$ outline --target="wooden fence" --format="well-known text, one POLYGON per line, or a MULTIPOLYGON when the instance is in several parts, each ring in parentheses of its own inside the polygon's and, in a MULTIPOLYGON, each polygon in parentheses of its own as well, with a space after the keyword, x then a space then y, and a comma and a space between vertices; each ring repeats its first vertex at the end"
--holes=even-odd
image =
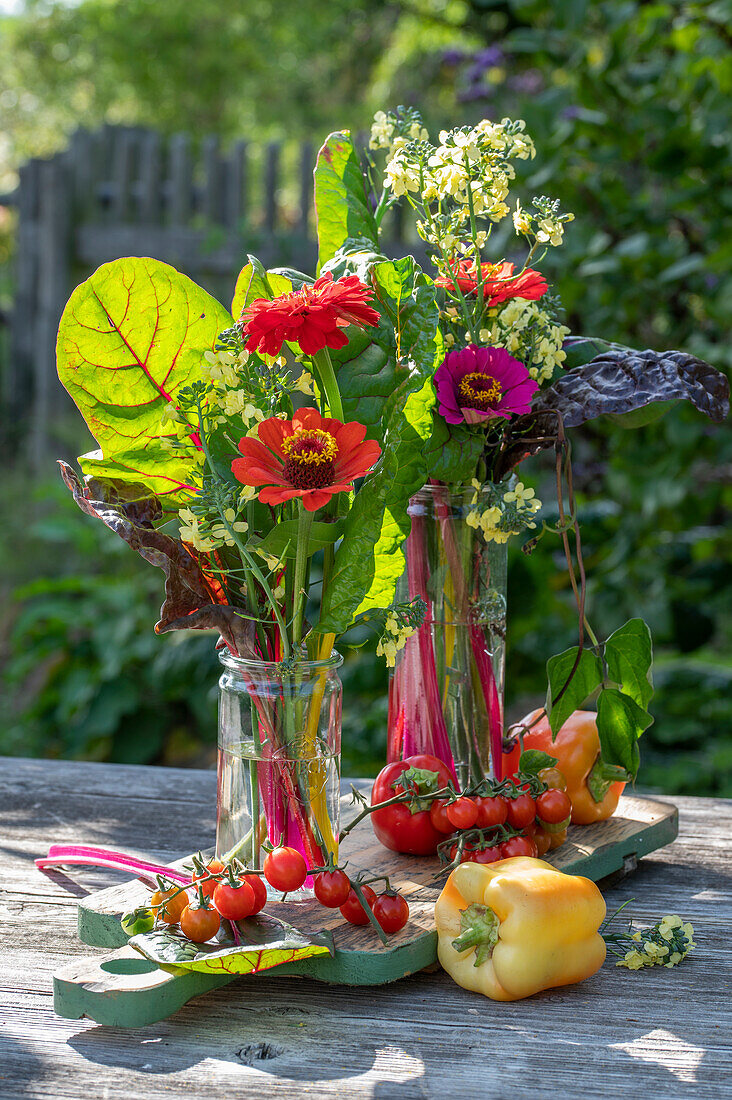
MULTIPOLYGON (((2 372, 5 451, 16 455, 21 448, 37 469, 46 465, 57 442, 54 430, 72 407, 55 374, 55 340, 59 318, 71 290, 100 264, 123 255, 150 256, 173 264, 228 305, 234 280, 248 252, 255 252, 266 266, 288 265, 312 272, 316 256, 312 206, 312 172, 317 149, 308 142, 258 145, 239 140, 223 153, 215 136, 196 140, 184 133, 165 139, 152 131, 108 126, 97 132, 77 131, 66 150, 50 158, 31 160, 21 168, 18 187, 12 195, 0 197, 0 204, 13 204, 18 211, 13 306, 8 320, 7 361, 2 372)), ((395 220, 390 227, 389 255, 416 250, 401 242, 401 223, 395 220)))

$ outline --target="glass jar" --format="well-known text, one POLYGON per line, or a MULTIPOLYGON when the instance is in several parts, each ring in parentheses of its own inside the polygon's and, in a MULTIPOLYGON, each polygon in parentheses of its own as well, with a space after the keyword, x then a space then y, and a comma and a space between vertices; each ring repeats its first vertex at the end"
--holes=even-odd
MULTIPOLYGON (((235 855, 249 868, 260 869, 266 856, 262 843, 290 846, 303 853, 308 867, 324 866, 338 852, 342 686, 337 670, 343 659, 335 650, 327 660, 295 662, 291 665, 237 658, 225 647, 218 654, 224 669, 219 681, 217 856, 225 860, 235 855)), ((307 900, 313 896, 311 875, 301 890, 287 895, 289 900, 307 900)))
POLYGON ((492 504, 489 488, 457 487, 431 483, 410 500, 411 531, 405 543, 406 568, 397 588, 398 602, 421 596, 427 607, 425 622, 397 655, 389 686, 388 761, 422 753, 434 754, 451 768, 460 789, 499 774, 502 748, 506 615, 507 536, 496 530, 488 541, 478 520, 492 504))

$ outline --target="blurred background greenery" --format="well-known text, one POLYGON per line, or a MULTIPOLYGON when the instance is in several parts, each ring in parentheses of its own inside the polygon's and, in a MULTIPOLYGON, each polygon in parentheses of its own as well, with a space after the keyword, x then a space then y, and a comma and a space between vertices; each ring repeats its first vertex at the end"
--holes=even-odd
MULTIPOLYGON (((732 350, 725 324, 732 304, 732 196, 728 121, 732 85, 731 4, 570 0, 551 6, 540 0, 231 0, 81 0, 74 4, 27 0, 0 17, 0 192, 10 189, 22 160, 62 148, 73 129, 108 121, 256 139, 321 139, 330 128, 366 129, 374 110, 405 102, 420 107, 430 128, 510 115, 525 118, 538 150, 525 181, 526 195, 548 191, 577 216, 560 248, 542 265, 558 286, 572 331, 641 346, 685 348, 729 372, 732 350)), ((153 635, 162 579, 104 528, 81 516, 50 468, 42 477, 6 461, 0 541, 0 753, 203 766, 215 759, 216 662, 210 637, 153 635)), ((653 629, 656 651, 654 725, 645 735, 639 786, 671 793, 732 794, 731 544, 732 440, 727 426, 715 427, 689 408, 676 406, 663 420, 634 432, 600 421, 572 433, 593 623, 605 635, 630 616, 642 615, 653 629)), ((511 548, 507 703, 509 718, 516 719, 544 698, 546 657, 574 643, 576 624, 558 546, 545 539, 530 558, 511 548)), ((385 746, 386 674, 369 645, 350 654, 344 668, 344 771, 375 772, 385 746)), ((0 206, 0 315, 12 302, 13 212, 0 206)), ((551 502, 550 472, 541 456, 521 468, 544 500, 551 502)), ((67 454, 89 448, 78 424, 68 427, 67 454)), ((0 324, 0 380, 8 354, 0 324)))

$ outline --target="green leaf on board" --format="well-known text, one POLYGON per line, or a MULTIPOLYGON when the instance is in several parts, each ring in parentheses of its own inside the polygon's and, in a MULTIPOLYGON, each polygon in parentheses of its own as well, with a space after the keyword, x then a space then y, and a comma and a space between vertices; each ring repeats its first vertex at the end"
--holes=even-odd
POLYGON ((566 690, 556 704, 552 706, 552 700, 557 697, 564 686, 576 660, 578 647, 573 647, 560 654, 551 657, 547 662, 548 687, 546 708, 552 733, 554 737, 564 723, 602 683, 602 665, 600 659, 592 650, 586 649, 582 651, 579 664, 566 690))
POLYGON ((651 671, 653 659, 651 633, 646 623, 639 617, 630 620, 612 634, 605 643, 604 654, 608 676, 624 694, 631 697, 641 708, 646 709, 653 694, 651 671))
POLYGON ((367 194, 365 178, 349 131, 331 133, 318 153, 314 175, 314 196, 319 247, 318 272, 329 261, 348 238, 365 238, 376 246, 378 239, 378 232, 367 194))
POLYGON ((293 280, 283 272, 267 271, 256 257, 248 254, 248 261, 239 274, 236 281, 231 310, 233 318, 238 320, 243 309, 253 301, 257 299, 272 299, 293 290, 293 280))
POLYGON ((201 378, 202 352, 215 346, 218 333, 233 322, 226 310, 200 287, 170 266, 154 259, 130 257, 104 264, 73 292, 61 318, 57 343, 58 376, 79 409, 101 449, 79 459, 85 473, 122 482, 141 484, 149 491, 173 504, 185 499, 191 462, 160 446, 162 411, 181 387, 201 378))
POLYGON ((333 954, 334 948, 331 933, 324 931, 314 935, 306 935, 284 922, 261 915, 237 922, 241 943, 236 945, 227 922, 222 922, 222 927, 214 942, 199 944, 192 943, 178 929, 172 928, 134 936, 128 941, 132 947, 145 957, 164 969, 176 968, 207 973, 251 974, 312 957, 333 954))
POLYGON ((640 761, 640 755, 637 743, 638 739, 646 728, 652 724, 653 718, 629 696, 614 688, 604 688, 600 693, 597 702, 597 724, 602 756, 605 763, 623 768, 634 777, 637 773, 640 761))

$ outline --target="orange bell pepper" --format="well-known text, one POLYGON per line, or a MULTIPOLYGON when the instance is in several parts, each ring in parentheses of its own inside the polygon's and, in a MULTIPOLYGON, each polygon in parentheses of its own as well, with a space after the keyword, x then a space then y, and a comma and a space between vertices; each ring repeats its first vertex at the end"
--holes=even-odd
MULTIPOLYGON (((615 811, 626 782, 618 779, 625 774, 622 769, 604 762, 601 755, 595 712, 578 710, 574 712, 560 729, 554 741, 547 717, 542 718, 523 738, 524 749, 537 749, 557 758, 557 767, 567 782, 567 792, 572 804, 571 820, 573 824, 590 824, 610 818, 615 811)), ((503 754, 504 775, 513 775, 517 770, 521 750, 518 742, 509 754, 503 754)), ((535 711, 522 720, 528 726, 539 711, 535 711)))

